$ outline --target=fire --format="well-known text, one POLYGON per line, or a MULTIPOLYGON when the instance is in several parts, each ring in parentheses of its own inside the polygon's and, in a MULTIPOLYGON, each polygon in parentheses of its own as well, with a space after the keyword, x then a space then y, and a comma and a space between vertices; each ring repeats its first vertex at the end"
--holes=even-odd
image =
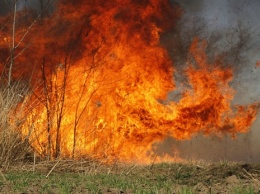
POLYGON ((257 61, 255 67, 260 67, 260 61, 257 61))
POLYGON ((167 137, 171 136, 177 139, 188 139, 195 133, 216 134, 229 133, 233 135, 240 132, 245 133, 251 125, 256 115, 256 110, 253 105, 245 106, 231 107, 231 102, 235 92, 229 85, 233 75, 232 69, 223 67, 218 63, 209 65, 205 51, 206 43, 195 39, 190 48, 190 59, 187 60, 188 66, 185 71, 185 76, 189 83, 181 99, 177 102, 172 101, 166 103, 168 93, 176 89, 173 78, 174 67, 168 53, 160 44, 160 36, 165 30, 170 29, 181 13, 178 9, 173 8, 167 0, 130 1, 125 0, 99 1, 87 3, 78 1, 75 7, 69 3, 61 4, 58 11, 51 18, 31 30, 35 33, 40 26, 43 31, 38 31, 38 37, 34 40, 34 44, 24 54, 20 62, 25 62, 27 57, 39 65, 35 67, 37 71, 34 76, 34 84, 36 97, 32 97, 33 110, 27 114, 27 125, 23 125, 22 132, 26 137, 30 133, 30 142, 37 152, 43 156, 79 158, 90 157, 112 161, 117 160, 127 162, 133 162, 146 163, 154 160, 154 154, 152 150, 153 143, 162 141, 167 137), (41 103, 34 106, 36 101, 41 103))

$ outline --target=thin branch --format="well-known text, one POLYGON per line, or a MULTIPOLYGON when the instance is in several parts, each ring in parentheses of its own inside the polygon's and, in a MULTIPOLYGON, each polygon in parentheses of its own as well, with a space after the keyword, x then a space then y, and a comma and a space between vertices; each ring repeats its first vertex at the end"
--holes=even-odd
POLYGON ((14 6, 13 4, 14 8, 13 18, 12 33, 12 41, 11 56, 10 56, 11 58, 9 70, 8 77, 8 85, 10 88, 12 73, 12 69, 14 64, 14 60, 15 44, 15 36, 16 24, 16 20, 17 4, 17 0, 14 0, 14 6))
POLYGON ((51 169, 49 172, 46 176, 47 179, 48 177, 58 164, 60 162, 60 158, 56 163, 51 169))
POLYGON ((27 30, 24 34, 23 36, 15 47, 15 49, 18 48, 29 32, 38 19, 41 15, 40 13, 38 16, 31 24, 27 29, 27 30))

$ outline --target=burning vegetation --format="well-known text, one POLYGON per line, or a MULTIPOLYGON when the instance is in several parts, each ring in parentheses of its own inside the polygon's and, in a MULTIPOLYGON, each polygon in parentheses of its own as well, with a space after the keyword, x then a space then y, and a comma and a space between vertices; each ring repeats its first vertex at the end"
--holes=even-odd
POLYGON ((11 80, 23 79, 29 81, 31 92, 23 98, 28 103, 23 113, 25 120, 18 128, 24 137, 28 138, 31 145, 39 155, 51 158, 63 157, 70 158, 81 158, 90 157, 101 160, 147 163, 153 160, 156 153, 152 153, 152 145, 163 140, 169 136, 179 140, 186 139, 197 133, 213 135, 229 134, 234 136, 238 133, 243 133, 247 132, 255 118, 257 113, 255 105, 242 106, 232 106, 231 102, 235 92, 230 86, 233 75, 232 67, 224 67, 219 60, 210 65, 205 52, 207 43, 195 37, 189 49, 189 57, 183 67, 188 83, 179 101, 169 101, 166 96, 176 89, 173 77, 174 71, 174 64, 167 51, 160 43, 160 37, 162 33, 173 28, 182 13, 178 6, 172 6, 168 0, 149 0, 145 1, 127 0, 119 0, 107 1, 77 1, 72 3, 68 1, 60 1, 53 13, 43 17, 33 18, 33 14, 29 14, 25 11, 17 12, 17 24, 15 33, 10 35, 10 31, 14 28, 8 17, 1 19, 2 30, 0 36, 2 82, 7 79, 11 67, 11 80))

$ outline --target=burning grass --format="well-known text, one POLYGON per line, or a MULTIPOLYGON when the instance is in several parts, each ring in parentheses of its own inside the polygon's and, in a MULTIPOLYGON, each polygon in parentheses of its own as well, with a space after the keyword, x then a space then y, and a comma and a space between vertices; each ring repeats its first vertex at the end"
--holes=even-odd
MULTIPOLYGON (((181 163, 161 164, 151 164, 156 153, 152 153, 152 145, 170 136, 179 139, 188 139, 194 134, 200 133, 220 135, 227 134, 234 136, 238 133, 246 133, 257 115, 257 109, 254 104, 233 107, 232 102, 234 92, 230 85, 233 75, 233 69, 222 65, 218 59, 211 65, 205 52, 206 43, 195 38, 190 47, 187 60, 183 67, 183 76, 187 83, 183 83, 183 90, 179 101, 168 99, 168 94, 176 89, 174 77, 175 67, 167 51, 160 43, 161 34, 172 28, 180 15, 179 11, 167 1, 148 0, 144 2, 120 0, 110 2, 101 0, 93 2, 79 1, 73 7, 69 1, 61 1, 57 8, 57 12, 40 22, 33 22, 24 35, 24 26, 5 25, 0 35, 4 41, 0 42, 1 49, 7 54, 2 58, 0 71, 3 75, 13 61, 9 61, 9 55, 17 54, 13 74, 9 79, 14 81, 21 77, 29 77, 35 65, 35 73, 31 78, 32 96, 25 87, 21 87, 21 83, 0 87, 0 160, 2 169, 1 173, 0 188, 2 193, 154 193, 198 193, 259 192, 260 167, 248 164, 236 164, 224 162, 216 164, 181 163), (25 164, 28 157, 34 159, 34 163, 25 164), (31 40, 31 34, 37 34, 37 38, 31 40), (11 42, 15 45, 9 54, 11 42), (137 164, 129 165, 129 161, 136 161, 137 164), (10 36, 11 29, 18 31, 10 36), (61 160, 66 158, 78 160, 61 160), (23 164, 15 166, 19 161, 23 164), (140 166, 145 163, 150 165, 140 166), (34 151, 34 157, 30 157, 34 151), (128 165, 122 163, 128 161, 128 165)), ((175 156, 171 161, 176 161, 175 156)))
POLYGON ((212 163, 185 162, 181 163, 167 163, 143 165, 122 163, 118 161, 108 165, 102 159, 96 160, 90 157, 86 157, 78 160, 57 160, 49 161, 43 158, 38 158, 35 154, 34 163, 32 159, 33 152, 27 139, 21 136, 19 127, 24 121, 23 116, 19 114, 21 107, 24 111, 26 107, 26 99, 20 99, 29 92, 25 87, 21 87, 21 84, 15 84, 11 87, 3 87, 0 91, 0 104, 2 109, 0 117, 1 134, 0 151, 1 155, 0 160, 1 164, 0 175, 0 193, 179 193, 184 194, 191 193, 260 193, 260 165, 256 165, 243 163, 232 163, 228 162, 212 163))
MULTIPOLYGON (((256 117, 257 111, 254 104, 233 106, 232 102, 235 92, 230 83, 233 77, 233 69, 223 65, 221 60, 213 59, 209 60, 206 54, 207 43, 195 37, 187 52, 187 58, 182 65, 182 76, 185 80, 180 88, 181 92, 179 101, 170 97, 170 93, 176 91, 178 86, 173 76, 176 72, 176 66, 169 53, 161 43, 162 35, 174 29, 176 23, 182 14, 181 8, 167 0, 149 0, 144 2, 123 0, 107 1, 99 0, 94 2, 81 0, 74 4, 68 1, 58 1, 54 12, 48 16, 33 18, 33 14, 27 17, 27 10, 17 11, 17 17, 3 17, 0 22, 0 35, 2 39, 0 45, 3 55, 0 61, 0 72, 4 75, 9 72, 7 80, 30 79, 30 87, 33 88, 32 94, 26 95, 30 108, 21 109, 22 117, 26 120, 13 118, 13 111, 17 109, 17 102, 11 102, 13 107, 7 108, 8 113, 3 113, 4 123, 3 132, 9 127, 15 128, 7 131, 21 132, 22 136, 18 142, 24 142, 28 141, 38 155, 51 159, 62 158, 79 159, 90 156, 94 159, 126 162, 134 160, 140 164, 149 163, 155 154, 152 148, 155 143, 164 141, 168 137, 172 137, 178 140, 191 138, 195 134, 201 133, 221 136, 226 133, 234 136, 238 133, 246 133, 249 129, 256 117)), ((177 153, 178 149, 171 152, 177 153)), ((170 161, 176 161, 175 157, 170 161)))
POLYGON ((21 115, 21 107, 23 110, 23 105, 25 105, 24 96, 28 91, 27 87, 20 82, 17 82, 8 87, 4 86, 0 87, 0 109, 1 107, 0 116, 0 163, 2 168, 7 168, 11 164, 18 162, 24 162, 26 158, 30 157, 32 150, 29 143, 27 138, 23 137, 19 131, 20 126, 23 122, 21 115))
POLYGON ((80 161, 58 160, 60 161, 44 162, 24 165, 19 167, 15 166, 11 167, 9 171, 3 173, 0 182, 0 192, 11 193, 104 193, 192 193, 260 193, 260 166, 246 163, 233 163, 224 161, 217 163, 194 162, 176 163, 170 163, 152 164, 143 166, 139 165, 126 165, 121 163, 117 163, 112 165, 105 165, 99 162, 88 160, 80 161))

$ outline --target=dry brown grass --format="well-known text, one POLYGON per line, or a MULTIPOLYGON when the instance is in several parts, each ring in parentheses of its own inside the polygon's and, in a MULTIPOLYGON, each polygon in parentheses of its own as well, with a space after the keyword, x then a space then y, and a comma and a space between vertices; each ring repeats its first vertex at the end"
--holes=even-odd
POLYGON ((19 129, 23 121, 22 117, 21 117, 24 100, 24 98, 28 91, 28 88, 20 82, 16 82, 11 86, 1 86, 0 89, 0 148, 0 164, 2 168, 7 168, 11 164, 24 161, 31 153, 31 149, 27 139, 22 137, 19 129))

